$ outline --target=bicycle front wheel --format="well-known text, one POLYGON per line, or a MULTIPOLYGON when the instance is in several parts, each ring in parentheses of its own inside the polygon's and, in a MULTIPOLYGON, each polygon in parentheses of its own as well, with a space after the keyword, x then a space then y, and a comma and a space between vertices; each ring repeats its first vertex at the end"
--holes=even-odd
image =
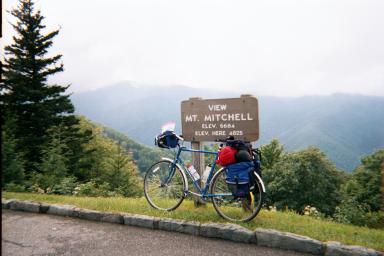
POLYGON ((250 193, 250 194, 244 197, 237 197, 233 196, 232 191, 226 182, 226 173, 225 168, 221 168, 215 176, 212 181, 211 190, 213 206, 219 215, 224 218, 231 221, 241 221, 246 222, 251 220, 257 215, 261 208, 262 204, 263 196, 263 192, 260 183, 256 181, 255 187, 250 193))
POLYGON ((160 210, 171 211, 177 208, 182 202, 185 196, 185 180, 183 175, 180 169, 175 165, 171 161, 163 160, 152 165, 147 172, 144 179, 144 193, 147 200, 150 205, 155 208, 160 210))

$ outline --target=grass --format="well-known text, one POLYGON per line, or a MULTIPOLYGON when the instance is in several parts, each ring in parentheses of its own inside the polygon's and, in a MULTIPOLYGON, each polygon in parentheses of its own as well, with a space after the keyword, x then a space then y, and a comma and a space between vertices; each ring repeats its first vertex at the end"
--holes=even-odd
MULTIPOLYGON (((274 212, 262 210, 256 218, 250 222, 245 223, 238 224, 252 230, 259 228, 268 228, 310 237, 322 241, 338 241, 344 244, 351 245, 359 245, 375 249, 380 251, 384 251, 384 229, 372 229, 350 225, 341 224, 328 220, 318 219, 311 217, 298 215, 292 212, 274 212)), ((54 204, 68 204, 83 208, 101 211, 142 214, 159 217, 164 217, 194 221, 225 223, 226 221, 219 217, 211 204, 199 208, 195 208, 192 200, 185 200, 175 211, 169 212, 164 212, 156 210, 150 207, 145 198, 124 198, 114 197, 110 198, 94 197, 82 197, 24 193, 20 193, 2 192, 2 198, 11 199, 29 200, 54 204)))

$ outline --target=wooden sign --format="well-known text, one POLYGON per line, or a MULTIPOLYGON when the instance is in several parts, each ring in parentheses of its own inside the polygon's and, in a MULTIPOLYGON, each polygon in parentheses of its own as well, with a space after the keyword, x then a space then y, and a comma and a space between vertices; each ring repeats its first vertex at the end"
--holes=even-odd
POLYGON ((182 135, 186 141, 214 141, 217 139, 224 139, 230 136, 234 136, 234 138, 249 141, 256 141, 259 137, 258 102, 256 98, 250 95, 243 95, 239 98, 215 99, 210 99, 204 100, 200 98, 192 98, 181 103, 182 135))

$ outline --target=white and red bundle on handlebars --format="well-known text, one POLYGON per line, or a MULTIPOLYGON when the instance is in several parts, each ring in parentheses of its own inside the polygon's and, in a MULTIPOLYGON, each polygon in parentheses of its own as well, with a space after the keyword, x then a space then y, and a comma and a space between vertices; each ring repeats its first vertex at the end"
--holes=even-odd
POLYGON ((179 144, 180 139, 182 142, 183 138, 182 137, 177 135, 174 131, 164 131, 159 135, 155 137, 155 145, 161 148, 176 148, 179 144))

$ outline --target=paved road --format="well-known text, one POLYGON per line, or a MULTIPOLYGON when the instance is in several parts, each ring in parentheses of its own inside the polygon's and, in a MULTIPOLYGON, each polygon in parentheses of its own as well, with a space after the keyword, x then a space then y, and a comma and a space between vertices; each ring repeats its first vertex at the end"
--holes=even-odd
POLYGON ((202 256, 207 255, 261 255, 265 256, 274 255, 280 256, 306 255, 298 253, 261 247, 255 245, 236 243, 218 239, 212 239, 177 233, 133 227, 124 225, 95 222, 73 218, 13 211, 7 210, 2 210, 2 255, 106 255, 110 256, 115 255, 187 255, 191 256, 196 255, 202 256))

